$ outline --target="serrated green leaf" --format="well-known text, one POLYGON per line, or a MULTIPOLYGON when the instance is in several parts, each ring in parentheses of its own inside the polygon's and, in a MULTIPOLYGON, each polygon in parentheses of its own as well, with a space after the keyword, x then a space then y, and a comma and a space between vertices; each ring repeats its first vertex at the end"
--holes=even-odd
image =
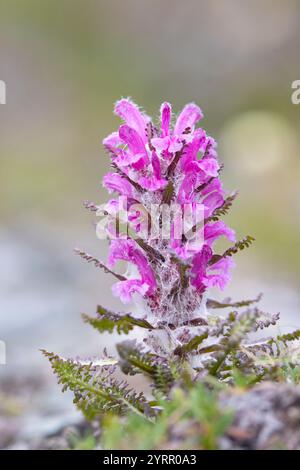
POLYGON ((192 351, 195 351, 202 342, 207 338, 209 334, 208 330, 206 330, 200 335, 198 335, 194 337, 187 343, 181 346, 179 346, 174 350, 174 354, 177 355, 182 356, 180 355, 186 354, 192 351))
POLYGON ((237 308, 249 306, 260 301, 262 297, 262 294, 259 294, 255 299, 245 300, 235 302, 231 302, 231 298, 223 300, 225 301, 220 302, 213 299, 208 299, 206 304, 207 308, 211 308, 216 309, 226 308, 230 307, 237 308))
POLYGON ((113 333, 111 332, 116 331, 120 334, 124 333, 127 334, 136 326, 150 330, 154 328, 150 323, 145 320, 135 318, 129 314, 125 313, 124 314, 116 313, 110 311, 101 306, 97 306, 97 317, 91 317, 85 314, 82 315, 84 322, 89 324, 99 331, 100 333, 105 332, 113 333))
POLYGON ((139 373, 143 373, 149 376, 153 380, 156 390, 165 393, 169 390, 174 381, 174 374, 167 360, 158 356, 148 352, 144 352, 141 346, 138 346, 135 340, 128 340, 121 343, 117 344, 117 348, 120 358, 120 367, 125 374, 133 375, 139 373))
POLYGON ((113 376, 115 368, 109 366, 103 367, 96 367, 92 364, 81 364, 80 362, 69 359, 64 359, 55 354, 42 350, 43 354, 48 358, 52 367, 58 378, 58 382, 63 385, 63 391, 70 390, 74 393, 74 402, 81 411, 83 412, 87 419, 93 419, 108 411, 121 414, 128 410, 146 418, 153 415, 151 408, 143 394, 131 390, 126 382, 119 382, 113 376))

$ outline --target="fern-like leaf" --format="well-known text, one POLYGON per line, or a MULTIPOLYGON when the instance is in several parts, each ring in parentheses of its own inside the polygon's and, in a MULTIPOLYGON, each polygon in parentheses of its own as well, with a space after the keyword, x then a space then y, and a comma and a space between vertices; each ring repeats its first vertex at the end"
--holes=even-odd
POLYGON ((143 373, 149 376, 153 381, 155 389, 165 393, 172 385, 174 381, 174 376, 172 370, 169 366, 168 362, 162 357, 144 351, 141 345, 137 345, 136 340, 128 340, 121 343, 117 344, 117 350, 120 357, 120 361, 119 363, 122 370, 125 374, 133 375, 139 373, 143 373))
POLYGON ((274 343, 276 342, 280 342, 284 344, 285 345, 290 342, 292 341, 299 340, 300 338, 300 329, 298 329, 294 331, 293 332, 281 335, 278 335, 275 339, 271 339, 270 342, 274 343))
POLYGON ((207 308, 217 309, 228 308, 236 308, 247 307, 255 303, 258 303, 261 299, 263 294, 259 294, 255 299, 238 301, 236 302, 231 302, 231 299, 229 298, 224 299, 222 302, 217 301, 213 299, 208 299, 207 302, 207 308))
POLYGON ((222 259, 228 257, 230 257, 242 250, 249 247, 255 240, 255 238, 249 235, 247 235, 247 236, 237 242, 232 246, 225 251, 222 255, 213 255, 209 263, 211 265, 212 265, 216 263, 222 259))
POLYGON ((107 273, 111 274, 119 280, 122 281, 126 280, 126 277, 116 273, 108 268, 106 265, 96 258, 89 254, 79 249, 74 249, 74 252, 80 256, 83 259, 89 263, 93 263, 97 268, 99 268, 103 269, 105 273, 107 273))
POLYGON ((263 312, 256 308, 255 310, 258 314, 257 319, 255 325, 255 330, 257 330, 267 328, 272 325, 275 326, 278 321, 280 317, 280 313, 272 314, 273 315, 263 312))
POLYGON ((100 333, 105 332, 112 333, 115 329, 119 334, 123 333, 127 334, 136 326, 150 330, 154 328, 150 323, 145 320, 141 319, 137 319, 129 314, 125 313, 124 314, 112 312, 106 309, 101 306, 97 306, 97 318, 91 317, 85 314, 82 315, 84 322, 89 324, 99 331, 100 333))
POLYGON ((195 336, 189 341, 185 344, 181 346, 179 346, 174 350, 174 354, 177 355, 181 356, 196 350, 206 338, 208 338, 209 333, 207 329, 201 335, 197 335, 195 336))
MULTIPOLYGON (((248 333, 254 330, 258 314, 256 311, 248 310, 239 315, 231 315, 229 320, 231 324, 229 331, 225 333, 220 345, 220 349, 217 353, 209 369, 209 373, 214 376, 222 374, 222 370, 226 369, 228 365, 226 362, 230 357, 234 358, 241 343, 244 340, 248 333)), ((232 368, 232 365, 228 368, 232 368)))
POLYGON ((238 191, 235 191, 235 192, 228 196, 224 201, 221 207, 217 208, 214 212, 212 216, 207 220, 211 221, 215 221, 217 220, 222 216, 223 216, 227 214, 231 208, 232 205, 238 194, 238 191))
POLYGON ((70 390, 74 393, 74 402, 88 419, 94 419, 109 411, 114 413, 121 414, 129 410, 134 412, 141 416, 148 417, 154 414, 151 408, 143 394, 131 390, 126 382, 117 381, 113 376, 115 368, 111 366, 103 367, 95 367, 91 364, 81 364, 77 361, 73 361, 69 359, 64 359, 55 354, 42 350, 43 354, 48 358, 52 367, 58 378, 58 382, 63 385, 63 391, 70 390))
POLYGON ((151 376, 155 373, 155 366, 153 363, 153 356, 149 353, 143 351, 141 345, 138 346, 135 340, 128 340, 117 344, 117 350, 120 357, 120 365, 123 372, 127 374, 133 375, 140 372, 143 372, 151 376))

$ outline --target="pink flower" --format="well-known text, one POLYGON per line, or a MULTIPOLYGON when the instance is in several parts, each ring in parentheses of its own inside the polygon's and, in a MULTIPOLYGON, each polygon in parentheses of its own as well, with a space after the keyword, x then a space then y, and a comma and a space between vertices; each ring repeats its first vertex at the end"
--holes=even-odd
POLYGON ((204 238, 206 243, 210 246, 214 243, 214 241, 223 236, 227 237, 228 240, 235 243, 236 239, 234 230, 230 229, 223 221, 216 221, 218 222, 211 223, 207 223, 204 228, 204 238))
POLYGON ((152 151, 151 158, 151 163, 150 174, 147 176, 142 176, 139 181, 142 187, 151 191, 153 191, 164 188, 167 184, 167 180, 166 179, 161 177, 161 171, 160 162, 158 157, 154 151, 152 151))
POLYGON ((125 179, 120 176, 119 174, 113 173, 109 173, 104 176, 103 181, 103 185, 110 193, 114 192, 118 192, 121 195, 133 198, 134 196, 134 189, 130 183, 125 179))
POLYGON ((132 280, 122 281, 115 283, 112 288, 113 293, 117 298, 118 296, 123 303, 128 303, 132 300, 132 296, 137 293, 144 297, 148 290, 148 285, 141 280, 133 279, 132 280))
POLYGON ((211 265, 208 265, 212 258, 212 249, 208 245, 204 245, 201 251, 194 256, 191 269, 192 283, 200 293, 204 292, 206 288, 217 287, 224 291, 230 279, 230 271, 235 265, 234 261, 229 257, 223 258, 211 265))
POLYGON ((188 129, 190 129, 192 133, 194 131, 194 127, 197 122, 203 118, 203 114, 201 110, 198 106, 193 103, 190 103, 185 106, 177 119, 174 129, 174 135, 180 135, 188 129))
POLYGON ((224 202, 224 199, 221 193, 217 191, 214 191, 204 198, 202 202, 204 204, 205 208, 205 218, 209 218, 217 208, 221 207, 224 202))
POLYGON ((128 145, 127 160, 127 165, 132 164, 133 168, 139 170, 145 167, 149 161, 147 152, 142 138, 135 129, 130 127, 126 125, 122 125, 119 130, 119 136, 122 142, 128 145))
POLYGON ((170 131, 171 109, 171 105, 168 103, 163 103, 161 110, 161 136, 152 139, 152 144, 160 156, 161 154, 168 158, 170 155, 180 151, 185 143, 191 142, 193 135, 192 133, 195 125, 203 116, 202 112, 198 106, 192 103, 186 105, 180 114, 176 122, 173 132, 170 131))
POLYGON ((212 257, 212 249, 208 245, 204 245, 201 251, 194 256, 192 262, 191 275, 191 279, 192 285, 194 285, 201 294, 205 289, 206 273, 208 263, 212 257))
POLYGON ((231 278, 231 274, 230 273, 231 269, 235 267, 235 262, 230 257, 226 257, 221 259, 221 260, 211 266, 203 282, 206 287, 218 287, 219 289, 224 290, 229 282, 231 278))
POLYGON ((149 122, 149 118, 139 110, 138 106, 133 103, 130 99, 122 99, 116 103, 114 111, 120 118, 124 120, 128 127, 133 128, 140 137, 145 144, 147 140, 146 131, 147 123, 149 122))
POLYGON ((116 239, 118 240, 112 240, 110 247, 108 262, 108 267, 113 267, 118 260, 127 261, 135 265, 140 275, 140 279, 131 279, 127 281, 122 281, 117 284, 117 288, 119 292, 122 292, 122 296, 124 299, 126 289, 128 289, 127 298, 131 299, 132 294, 136 291, 140 293, 142 288, 143 295, 147 293, 149 295, 153 294, 156 287, 156 281, 152 270, 145 255, 137 247, 136 243, 132 240, 116 239))
MULTIPOLYGON (((216 150, 216 142, 203 129, 195 127, 203 117, 201 109, 195 104, 191 103, 185 106, 172 127, 172 109, 169 103, 163 103, 160 110, 160 122, 156 125, 129 99, 122 99, 115 104, 115 112, 123 121, 118 131, 111 134, 103 141, 112 161, 115 171, 108 173, 103 180, 103 185, 110 191, 127 198, 122 207, 129 211, 128 220, 131 232, 126 236, 118 237, 110 241, 109 264, 110 268, 119 260, 127 261, 134 270, 113 286, 113 292, 124 302, 129 302, 136 293, 144 298, 153 314, 162 317, 170 315, 177 316, 182 309, 196 310, 200 304, 204 292, 211 287, 225 288, 230 278, 230 271, 233 266, 231 258, 221 256, 214 252, 214 242, 224 236, 231 242, 235 242, 235 233, 222 220, 215 220, 218 208, 224 205, 225 195, 219 176, 220 167, 216 150), (155 218, 149 221, 148 215, 154 205, 161 209, 163 204, 171 209, 175 205, 179 211, 170 215, 170 236, 166 238, 151 235, 143 239, 142 234, 150 228, 167 229, 166 224, 159 210, 155 212, 155 218), (179 232, 182 225, 181 213, 185 214, 188 205, 193 220, 200 207, 203 214, 202 225, 191 226, 192 236, 179 232), (133 238, 133 233, 139 238, 138 243, 133 238), (182 288, 183 276, 187 277, 182 288)), ((107 206, 107 211, 112 217, 118 210, 117 199, 113 199, 107 206)), ((111 228, 106 231, 109 237, 112 233, 111 228)))

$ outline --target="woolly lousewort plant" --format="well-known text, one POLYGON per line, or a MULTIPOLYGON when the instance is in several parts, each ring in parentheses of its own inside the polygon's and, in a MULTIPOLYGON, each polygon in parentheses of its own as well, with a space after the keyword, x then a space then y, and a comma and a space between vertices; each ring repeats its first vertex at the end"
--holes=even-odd
POLYGON ((123 122, 117 131, 105 138, 103 143, 111 161, 112 170, 103 177, 103 185, 113 196, 106 204, 98 205, 86 201, 85 206, 102 217, 97 226, 98 238, 108 238, 110 244, 108 261, 102 261, 80 250, 76 250, 81 257, 116 278, 112 293, 125 304, 132 303, 133 312, 116 313, 98 305, 96 317, 83 315, 84 320, 100 332, 127 334, 134 329, 144 330, 133 340, 126 340, 117 344, 118 358, 109 358, 104 350, 103 357, 81 361, 61 358, 53 353, 45 352, 65 389, 70 388, 74 393, 76 403, 88 418, 93 419, 110 410, 120 413, 130 410, 153 421, 161 408, 153 398, 163 395, 166 399, 175 386, 184 388, 196 381, 205 381, 212 377, 223 383, 232 384, 237 373, 245 375, 250 384, 268 378, 277 378, 298 364, 298 350, 291 350, 288 343, 300 337, 300 331, 252 343, 247 338, 248 334, 276 323, 280 316, 267 314, 252 306, 261 299, 233 302, 229 299, 219 302, 208 297, 211 288, 224 289, 230 280, 230 272, 234 265, 232 256, 252 243, 253 239, 250 235, 237 242, 234 231, 220 218, 226 215, 237 194, 227 194, 221 183, 216 141, 202 128, 197 127, 203 116, 201 109, 194 103, 186 105, 176 119, 169 103, 162 103, 159 122, 155 123, 129 99, 122 99, 115 104, 115 113, 123 122), (142 394, 130 389, 127 383, 118 379, 117 368, 127 375, 142 373, 152 380, 153 395, 150 401, 142 394), (215 242, 222 237, 227 237, 229 247, 223 252, 216 251, 215 242), (117 261, 125 261, 129 267, 123 275, 116 270, 117 261), (227 309, 227 315, 211 314, 214 309, 227 309))

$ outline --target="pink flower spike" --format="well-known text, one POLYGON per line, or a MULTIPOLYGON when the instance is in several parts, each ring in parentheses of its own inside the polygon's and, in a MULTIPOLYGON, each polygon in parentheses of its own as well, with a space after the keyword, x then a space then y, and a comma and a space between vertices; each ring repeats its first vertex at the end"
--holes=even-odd
POLYGON ((194 129, 194 125, 200 120, 203 118, 203 114, 201 110, 196 104, 192 103, 185 105, 176 122, 174 130, 174 134, 177 135, 182 134, 188 127, 192 130, 194 129))
POLYGON ((219 176, 220 166, 217 158, 216 143, 197 122, 203 117, 201 109, 194 103, 187 104, 179 114, 173 127, 171 105, 164 101, 160 108, 160 123, 153 122, 129 99, 122 99, 115 104, 115 113, 123 119, 118 132, 113 132, 103 141, 111 160, 113 170, 104 177, 103 184, 110 193, 115 192, 126 200, 123 205, 119 206, 117 197, 109 202, 104 210, 106 224, 104 234, 110 238, 109 267, 119 259, 129 264, 124 280, 114 286, 114 292, 125 302, 129 302, 135 293, 144 296, 148 308, 157 318, 162 317, 180 322, 180 316, 191 310, 194 315, 202 301, 204 291, 213 285, 223 289, 229 278, 231 260, 221 261, 212 266, 208 263, 217 252, 213 249, 215 241, 224 236, 231 242, 235 243, 235 232, 219 219, 213 221, 213 216, 222 215, 215 210, 223 206, 226 195, 219 176), (117 233, 115 221, 117 214, 123 225, 125 219, 127 213, 126 222, 131 230, 127 233, 117 233), (184 288, 174 294, 175 289, 182 284, 184 288), (201 206, 201 219, 196 215, 201 206), (181 262, 187 268, 182 270, 181 262))
POLYGON ((146 130, 147 123, 149 119, 143 114, 142 114, 137 105, 133 103, 130 99, 122 99, 117 102, 114 110, 115 114, 122 118, 126 123, 130 127, 134 129, 140 136, 144 143, 147 141, 146 130))

